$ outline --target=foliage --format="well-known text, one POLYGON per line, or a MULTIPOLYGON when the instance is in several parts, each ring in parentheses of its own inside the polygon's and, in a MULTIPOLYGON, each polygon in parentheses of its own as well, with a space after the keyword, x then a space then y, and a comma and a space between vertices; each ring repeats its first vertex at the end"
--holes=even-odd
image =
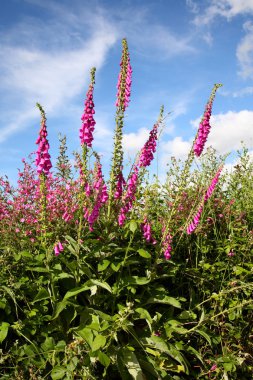
MULTIPOLYGON (((220 172, 226 157, 218 157, 210 147, 195 164, 194 142, 199 141, 198 153, 203 150, 201 134, 195 139, 187 160, 183 163, 172 158, 165 183, 147 181, 147 169, 154 156, 159 129, 163 122, 163 108, 126 180, 123 176, 122 132, 125 109, 129 103, 132 70, 126 40, 123 40, 123 50, 118 87, 115 132, 116 136, 110 180, 105 181, 98 155, 92 149, 93 131, 95 125, 93 95, 95 80, 95 70, 91 70, 91 82, 87 95, 80 133, 82 153, 76 156, 76 175, 67 154, 66 138, 62 137, 56 175, 50 171, 45 112, 39 104, 42 119, 36 163, 24 161, 24 170, 20 171, 17 186, 12 187, 6 178, 0 178, 0 260, 2 269, 0 276, 0 379, 66 379, 180 380, 187 379, 251 379, 253 367, 252 301, 253 189, 253 164, 246 148, 239 152, 238 164, 232 173, 220 172), (86 162, 94 158, 94 167, 90 171, 86 162), (194 230, 186 229, 193 222, 194 230)), ((207 107, 210 114, 214 95, 213 91, 207 107)))

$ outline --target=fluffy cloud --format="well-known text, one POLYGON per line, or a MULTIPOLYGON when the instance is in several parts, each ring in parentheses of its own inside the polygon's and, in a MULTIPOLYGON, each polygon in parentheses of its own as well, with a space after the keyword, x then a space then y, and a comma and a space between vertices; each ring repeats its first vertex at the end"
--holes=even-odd
POLYGON ((151 131, 145 128, 141 128, 136 132, 135 132, 123 134, 123 148, 127 155, 133 159, 135 156, 143 146, 149 137, 149 132, 151 131))
POLYGON ((240 72, 239 72, 242 77, 246 78, 248 77, 253 78, 253 25, 251 22, 247 22, 244 24, 244 28, 246 32, 246 34, 239 44, 237 48, 237 52, 236 53, 237 57, 240 67, 240 72))
MULTIPOLYGON (((212 22, 217 16, 221 16, 226 18, 229 20, 234 17, 241 14, 253 14, 253 4, 252 0, 211 0, 209 5, 201 15, 199 9, 195 7, 195 14, 198 9, 198 13, 193 20, 196 25, 206 25, 212 22)), ((195 3, 192 0, 191 3, 195 3)), ((191 8, 193 7, 191 4, 191 8)))
POLYGON ((15 33, 11 29, 2 40, 2 48, 0 54, 0 73, 1 86, 0 90, 10 104, 15 104, 14 108, 9 110, 9 114, 5 109, 1 115, 3 127, 0 131, 0 142, 4 141, 16 131, 24 129, 38 113, 34 107, 37 101, 43 105, 48 113, 52 114, 67 106, 72 98, 83 91, 84 86, 88 83, 90 67, 95 66, 99 69, 104 62, 107 53, 111 46, 115 43, 117 36, 112 26, 105 22, 101 22, 101 17, 93 17, 93 27, 83 43, 75 34, 71 36, 71 31, 76 29, 73 24, 76 20, 64 13, 62 17, 62 23, 40 25, 36 25, 36 20, 29 20, 27 25, 23 22, 15 27, 15 33), (61 42, 62 38, 66 42, 63 49, 61 42), (44 46, 45 39, 49 45, 44 46))
MULTIPOLYGON (((251 147, 253 146, 253 111, 243 110, 239 112, 229 111, 224 114, 213 115, 210 122, 212 126, 210 134, 208 139, 207 144, 213 146, 220 154, 224 154, 229 152, 233 150, 240 149, 242 140, 246 146, 251 147)), ((190 123, 195 127, 197 127, 200 119, 197 119, 193 121, 190 123)))

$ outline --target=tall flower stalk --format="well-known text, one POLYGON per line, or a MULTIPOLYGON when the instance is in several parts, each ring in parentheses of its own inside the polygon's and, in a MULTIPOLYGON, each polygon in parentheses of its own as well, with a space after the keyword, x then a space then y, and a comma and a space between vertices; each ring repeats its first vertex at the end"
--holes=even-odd
POLYGON ((47 137, 46 117, 45 112, 42 107, 39 103, 36 104, 40 111, 41 115, 41 125, 39 135, 36 141, 36 143, 38 146, 35 163, 37 168, 37 172, 39 176, 40 182, 40 202, 41 208, 40 213, 42 228, 42 234, 46 233, 46 224, 47 217, 46 219, 47 199, 47 187, 46 180, 50 170, 52 167, 51 158, 49 152, 49 143, 47 137))
POLYGON ((200 123, 196 138, 195 139, 193 145, 194 154, 198 157, 200 156, 203 150, 209 134, 211 128, 210 123, 210 119, 212 111, 213 102, 216 94, 217 89, 223 85, 221 84, 215 84, 213 88, 209 99, 206 105, 204 113, 200 123))
POLYGON ((122 187, 124 180, 122 172, 123 168, 123 150, 122 143, 123 133, 124 117, 125 111, 130 101, 131 88, 132 80, 132 68, 130 62, 127 40, 123 38, 122 43, 122 55, 120 65, 120 71, 118 79, 117 88, 116 113, 115 121, 116 123, 114 138, 114 148, 112 160, 112 165, 110 174, 109 191, 108 216, 109 220, 111 210, 111 206, 113 198, 118 199, 120 194, 122 193, 122 187))
POLYGON ((199 157, 203 150, 209 134, 211 126, 210 125, 210 120, 212 109, 214 99, 218 88, 222 86, 222 84, 214 84, 213 88, 205 109, 203 117, 202 117, 198 131, 192 145, 191 149, 185 162, 185 164, 181 174, 181 178, 179 187, 178 191, 178 195, 174 202, 174 206, 167 221, 167 225, 162 236, 162 242, 164 241, 167 235, 169 228, 170 223, 172 219, 176 214, 181 195, 185 188, 187 184, 187 179, 190 173, 190 169, 193 162, 195 156, 199 157))
POLYGON ((81 116, 82 123, 81 127, 79 131, 80 142, 82 147, 82 162, 84 175, 86 175, 87 169, 87 160, 88 148, 92 148, 93 134, 96 123, 93 116, 95 113, 94 105, 93 96, 95 80, 95 74, 96 68, 92 68, 90 72, 90 84, 86 96, 84 111, 82 117, 81 116))
POLYGON ((187 234, 191 234, 197 227, 200 221, 201 216, 203 211, 204 203, 208 201, 214 191, 219 179, 223 167, 221 166, 218 170, 213 179, 212 180, 210 185, 205 193, 205 194, 197 212, 193 218, 193 220, 189 224, 186 229, 187 234))

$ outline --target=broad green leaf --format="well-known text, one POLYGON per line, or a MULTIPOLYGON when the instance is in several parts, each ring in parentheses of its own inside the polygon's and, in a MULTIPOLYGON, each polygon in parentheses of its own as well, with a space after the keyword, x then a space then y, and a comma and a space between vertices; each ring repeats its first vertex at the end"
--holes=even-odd
POLYGON ((93 334, 91 329, 87 328, 82 328, 84 329, 76 330, 76 333, 82 337, 89 345, 92 349, 93 339, 93 334))
POLYGON ((91 346, 93 352, 98 350, 99 349, 104 347, 106 343, 106 337, 102 335, 97 335, 94 340, 92 344, 92 348, 91 346))
POLYGON ((191 353, 197 357, 202 364, 204 364, 203 360, 200 353, 194 348, 192 346, 188 346, 190 347, 187 347, 187 351, 191 353))
POLYGON ((146 258, 151 258, 151 254, 145 250, 144 249, 140 249, 137 251, 141 257, 146 258))
POLYGON ((197 329, 195 330, 194 331, 194 332, 199 334, 206 339, 206 341, 210 344, 208 345, 212 346, 212 342, 210 337, 206 332, 202 330, 197 329))
POLYGON ((55 367, 54 367, 51 373, 52 380, 54 380, 63 379, 66 373, 66 368, 61 366, 57 366, 55 367))
POLYGON ((83 286, 74 288, 70 290, 65 294, 64 299, 65 300, 69 298, 73 297, 79 294, 80 293, 81 293, 90 289, 90 287, 86 282, 83 286))
POLYGON ((8 332, 8 331, 10 324, 6 322, 2 322, 0 326, 0 343, 2 343, 7 336, 8 332))
POLYGON ((103 366, 107 368, 109 365, 111 360, 110 359, 106 354, 101 351, 98 352, 98 357, 100 362, 103 366))
POLYGON ((56 307, 53 317, 52 315, 52 320, 57 318, 61 312, 65 309, 68 303, 67 301, 63 301, 59 302, 56 306, 56 307))
POLYGON ((105 259, 100 263, 98 263, 98 272, 102 272, 103 271, 109 266, 110 262, 110 261, 105 259))
POLYGON ((129 228, 132 233, 134 233, 136 230, 138 226, 137 225, 136 221, 132 220, 131 220, 129 224, 129 228))
POLYGON ((43 300, 50 298, 50 296, 48 292, 45 288, 41 288, 38 293, 35 297, 33 301, 33 303, 43 300))
POLYGON ((114 270, 112 271, 118 272, 122 264, 120 261, 119 263, 115 264, 116 263, 111 263, 111 268, 114 270))
POLYGON ((93 285, 96 285, 105 289, 111 293, 112 293, 112 290, 109 284, 105 282, 103 282, 96 280, 92 279, 87 282, 93 285))
POLYGON ((147 303, 156 303, 167 304, 173 306, 177 308, 181 308, 181 304, 176 298, 168 296, 155 296, 157 297, 152 297, 148 299, 147 303))
POLYGON ((144 380, 145 378, 137 358, 134 352, 127 349, 128 348, 123 348, 122 351, 122 355, 123 361, 128 371, 134 380, 144 380))
POLYGON ((41 344, 41 348, 42 348, 44 352, 53 351, 55 347, 55 342, 53 338, 54 337, 46 337, 45 341, 41 344))

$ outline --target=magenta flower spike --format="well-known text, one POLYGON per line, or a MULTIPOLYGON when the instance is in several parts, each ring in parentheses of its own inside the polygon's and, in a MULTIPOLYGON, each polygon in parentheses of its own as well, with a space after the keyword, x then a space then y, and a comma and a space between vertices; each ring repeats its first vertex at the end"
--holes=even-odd
MULTIPOLYGON (((204 196, 204 198, 203 203, 205 203, 211 196, 217 184, 223 167, 221 166, 218 170, 216 174, 212 180, 210 185, 204 196)), ((196 228, 199 223, 200 219, 203 209, 203 205, 204 204, 202 204, 194 217, 192 222, 188 225, 186 230, 187 234, 191 234, 196 228)))
POLYGON ((54 247, 55 256, 57 256, 64 250, 63 246, 61 242, 58 242, 54 247))
POLYGON ((223 168, 222 165, 218 170, 211 183, 211 184, 206 192, 204 199, 206 201, 210 198, 218 182, 221 172, 223 168))
MULTIPOLYGON (((170 233, 168 231, 165 236, 162 243, 163 249, 164 258, 167 260, 169 260, 171 259, 172 245, 171 246, 172 241, 172 237, 170 233)), ((163 227, 162 231, 164 234, 165 230, 165 227, 163 227)))
POLYGON ((187 230, 187 234, 191 234, 196 228, 198 225, 199 224, 201 215, 203 210, 203 207, 202 204, 194 217, 192 222, 188 225, 187 230))
POLYGON ((142 149, 141 152, 138 165, 140 166, 138 167, 145 167, 149 166, 154 157, 154 154, 156 150, 157 137, 158 131, 158 124, 155 124, 153 128, 150 132, 149 138, 142 149))
POLYGON ((91 82, 86 96, 84 112, 81 118, 82 122, 82 125, 79 131, 79 135, 81 144, 83 147, 84 143, 88 148, 92 146, 94 128, 96 123, 93 116, 95 114, 93 96, 94 87, 95 79, 95 69, 94 67, 91 71, 91 82))
POLYGON ((129 105, 131 92, 132 76, 132 68, 130 63, 130 59, 129 55, 127 42, 126 39, 123 39, 122 42, 123 47, 121 60, 120 65, 121 69, 118 77, 117 88, 117 95, 116 106, 124 112, 128 105, 129 105))
POLYGON ((126 217, 127 213, 132 209, 133 203, 135 199, 135 195, 138 181, 138 174, 139 170, 137 166, 135 166, 132 174, 128 181, 125 197, 124 195, 123 200, 123 205, 120 210, 120 212, 118 218, 118 223, 121 227, 123 225, 126 219, 126 217))
POLYGON ((35 163, 37 167, 37 172, 39 175, 44 174, 48 177, 49 172, 52 167, 51 158, 49 152, 49 144, 47 138, 47 133, 46 120, 45 113, 42 107, 37 102, 37 106, 40 110, 41 114, 41 126, 38 138, 37 137, 36 143, 38 146, 38 148, 36 156, 35 163))
POLYGON ((209 134, 211 128, 210 123, 210 119, 212 112, 212 107, 216 92, 218 88, 222 86, 221 84, 215 84, 208 102, 206 106, 204 114, 200 123, 198 131, 197 136, 194 142, 193 149, 196 156, 199 157, 201 154, 203 150, 209 134))

